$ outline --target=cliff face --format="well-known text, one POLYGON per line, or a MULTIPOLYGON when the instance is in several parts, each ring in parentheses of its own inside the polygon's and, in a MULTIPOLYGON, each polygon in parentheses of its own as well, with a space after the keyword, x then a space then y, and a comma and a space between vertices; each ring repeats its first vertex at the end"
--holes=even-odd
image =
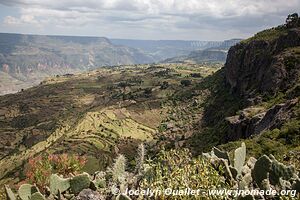
POLYGON ((292 85, 299 79, 300 65, 299 59, 300 43, 300 27, 287 30, 275 30, 277 29, 270 30, 270 33, 263 33, 264 35, 269 34, 280 34, 280 37, 274 39, 272 35, 268 36, 269 38, 260 37, 258 33, 256 37, 255 36, 247 41, 242 42, 230 48, 225 66, 225 71, 226 81, 230 86, 233 92, 243 97, 249 98, 258 93, 263 94, 275 94, 276 92, 288 89, 292 85))
POLYGON ((228 124, 229 130, 226 136, 227 141, 236 140, 240 138, 247 138, 252 135, 259 134, 266 130, 270 130, 281 127, 284 123, 292 119, 298 119, 299 110, 300 80, 300 26, 292 27, 286 25, 263 31, 248 39, 230 48, 225 66, 225 81, 230 87, 231 93, 237 96, 244 102, 242 108, 236 116, 225 117, 228 124))
POLYGON ((154 61, 151 57, 136 49, 128 47, 113 45, 107 38, 95 37, 58 36, 46 36, 30 35, 12 34, 0 33, 0 95, 18 91, 35 85, 42 81, 45 77, 70 73, 74 73, 104 66, 127 64, 150 63, 154 61))

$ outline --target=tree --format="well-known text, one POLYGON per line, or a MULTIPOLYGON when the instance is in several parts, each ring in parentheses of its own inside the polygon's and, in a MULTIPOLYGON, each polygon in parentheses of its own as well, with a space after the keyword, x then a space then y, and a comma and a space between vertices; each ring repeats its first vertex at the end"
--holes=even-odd
POLYGON ((181 80, 181 85, 186 86, 190 86, 191 85, 191 81, 189 80, 181 80))
POLYGON ((169 83, 166 81, 162 81, 164 82, 160 85, 160 89, 162 89, 163 90, 168 88, 169 87, 169 83))
POLYGON ((300 21, 297 13, 292 13, 294 14, 289 14, 286 20, 286 24, 287 28, 294 28, 300 25, 300 23, 299 25, 300 21))

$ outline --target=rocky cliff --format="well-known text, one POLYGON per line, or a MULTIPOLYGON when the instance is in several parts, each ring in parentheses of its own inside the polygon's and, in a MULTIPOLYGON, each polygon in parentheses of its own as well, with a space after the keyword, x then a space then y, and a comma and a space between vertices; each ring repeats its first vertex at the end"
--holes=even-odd
POLYGON ((299 78, 300 68, 300 27, 289 29, 283 26, 275 28, 257 34, 257 35, 230 48, 225 66, 226 81, 231 87, 232 91, 244 97, 252 97, 258 94, 275 94, 280 91, 283 91, 289 88, 297 82, 299 78))
POLYGON ((225 66, 225 82, 231 88, 231 93, 239 97, 243 102, 242 110, 234 116, 227 117, 226 120, 229 124, 229 129, 226 140, 236 140, 240 138, 247 138, 252 135, 259 134, 266 130, 271 130, 277 128, 281 128, 282 125, 289 120, 299 118, 299 104, 300 62, 300 27, 298 23, 291 26, 287 24, 278 27, 263 31, 248 39, 230 48, 225 66))

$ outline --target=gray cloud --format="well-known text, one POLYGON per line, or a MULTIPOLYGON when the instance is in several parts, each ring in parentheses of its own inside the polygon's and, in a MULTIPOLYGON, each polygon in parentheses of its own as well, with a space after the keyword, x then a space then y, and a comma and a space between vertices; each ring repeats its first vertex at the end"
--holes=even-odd
POLYGON ((28 32, 28 29, 35 33, 50 34, 66 34, 103 35, 109 37, 151 39, 189 39, 212 40, 219 40, 228 39, 232 37, 246 37, 263 28, 270 27, 282 23, 286 15, 300 8, 300 1, 298 0, 228 0, 158 0, 9 0, 0 0, 0 4, 19 9, 19 15, 5 16, 0 27, 2 29, 28 32))

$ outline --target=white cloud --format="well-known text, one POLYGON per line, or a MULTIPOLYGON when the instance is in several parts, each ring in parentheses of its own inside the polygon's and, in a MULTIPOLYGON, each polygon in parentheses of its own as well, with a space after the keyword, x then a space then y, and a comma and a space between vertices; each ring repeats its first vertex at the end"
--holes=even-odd
POLYGON ((14 26, 19 25, 34 24, 39 26, 39 20, 38 22, 35 18, 35 16, 28 14, 23 14, 25 15, 21 15, 20 18, 13 17, 11 16, 7 16, 4 18, 3 23, 7 25, 11 25, 14 26))
POLYGON ((12 25, 16 25, 20 24, 20 20, 14 17, 10 16, 6 16, 3 21, 5 23, 3 24, 12 25))
MULTIPOLYGON (((300 6, 300 0, 234 0, 203 0, 9 0, 0 0, 0 4, 16 7, 20 8, 20 16, 9 16, 5 17, 3 23, 16 26, 27 24, 43 27, 50 27, 56 31, 58 30, 64 33, 64 29, 79 29, 87 35, 93 35, 90 30, 94 28, 103 29, 102 34, 113 33, 115 28, 122 29, 118 37, 122 37, 122 32, 128 33, 132 32, 132 38, 138 37, 136 30, 144 32, 151 32, 152 37, 160 37, 169 34, 181 36, 184 32, 190 36, 192 30, 194 33, 193 40, 197 37, 196 33, 199 33, 199 29, 202 29, 204 39, 221 32, 225 30, 232 33, 237 33, 241 36, 252 33, 262 28, 275 25, 283 22, 285 16, 300 6), (215 32, 211 34, 207 33, 215 32)), ((221 34, 218 39, 222 38, 221 34)))

